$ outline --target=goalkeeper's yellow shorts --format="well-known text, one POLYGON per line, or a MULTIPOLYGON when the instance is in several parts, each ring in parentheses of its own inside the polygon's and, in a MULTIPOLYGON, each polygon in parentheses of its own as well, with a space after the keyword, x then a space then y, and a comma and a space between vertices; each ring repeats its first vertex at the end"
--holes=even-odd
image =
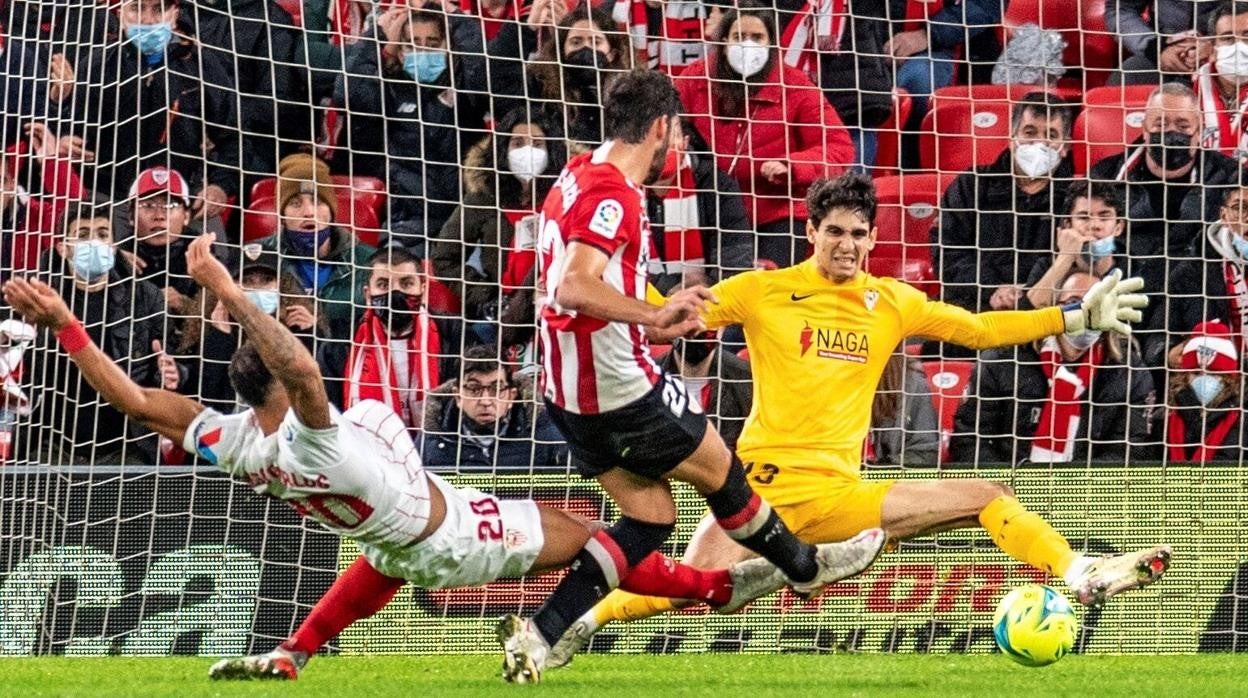
POLYGON ((754 463, 747 465, 750 483, 800 539, 811 544, 837 542, 849 539, 863 530, 880 526, 884 499, 896 480, 864 480, 856 473, 850 474, 838 469, 777 463, 771 464, 754 463))

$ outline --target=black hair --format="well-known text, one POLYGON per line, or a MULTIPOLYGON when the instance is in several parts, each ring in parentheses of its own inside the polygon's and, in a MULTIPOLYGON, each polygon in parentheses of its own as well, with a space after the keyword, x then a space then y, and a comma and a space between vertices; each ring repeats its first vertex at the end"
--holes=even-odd
POLYGON ((112 216, 107 206, 103 205, 96 205, 83 201, 84 202, 72 203, 66 207, 60 221, 60 239, 67 239, 70 232, 70 225, 75 222, 86 220, 104 219, 108 220, 112 230, 112 216))
MULTIPOLYGON (((461 366, 461 383, 470 374, 488 375, 503 367, 496 353, 491 347, 483 345, 476 345, 465 349, 461 366)), ((510 382, 509 374, 506 381, 510 382)), ((504 370, 504 374, 510 373, 504 370)))
POLYGON ((811 224, 817 229, 831 211, 838 208, 851 210, 862 215, 870 226, 874 224, 877 207, 876 189, 873 180, 867 175, 854 172, 848 172, 835 178, 818 180, 809 188, 806 200, 811 224))
POLYGON ((1206 18, 1205 31, 1204 36, 1208 37, 1212 37, 1216 36, 1216 23, 1223 17, 1244 14, 1248 14, 1248 2, 1229 0, 1225 0, 1216 7, 1206 18))
POLYGON ((1115 211, 1115 215, 1122 220, 1126 218, 1126 206, 1124 192, 1120 185, 1114 182, 1099 180, 1079 180, 1071 183, 1066 193, 1062 206, 1061 213, 1067 216, 1071 215, 1078 200, 1082 198, 1093 199, 1098 199, 1115 211))
POLYGON ((274 379, 272 374, 262 360, 254 344, 246 341, 235 353, 228 368, 228 375, 231 385, 242 401, 250 407, 258 407, 264 405, 269 397, 274 379))
POLYGON ((422 264, 422 259, 405 249, 400 247, 383 247, 374 251, 366 260, 365 264, 370 269, 378 264, 386 264, 392 266, 408 263, 415 264, 419 269, 422 264))
POLYGON ((1070 140, 1074 117, 1073 108, 1069 102, 1059 96, 1043 91, 1034 91, 1026 94, 1012 107, 1010 128, 1012 134, 1016 131, 1024 115, 1028 113, 1041 116, 1046 119, 1059 118, 1062 124, 1063 139, 1070 140))
POLYGON ((606 138, 633 144, 642 142, 655 121, 662 118, 669 120, 677 116, 681 109, 680 97, 669 78, 662 72, 640 69, 625 74, 612 85, 606 96, 603 112, 604 134, 606 138))

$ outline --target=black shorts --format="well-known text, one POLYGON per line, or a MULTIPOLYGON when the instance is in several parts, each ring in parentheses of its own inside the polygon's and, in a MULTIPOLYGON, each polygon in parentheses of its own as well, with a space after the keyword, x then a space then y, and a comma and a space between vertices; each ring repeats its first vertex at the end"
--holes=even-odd
POLYGON ((689 457, 701 443, 707 428, 707 417, 690 399, 683 383, 679 378, 665 374, 649 393, 630 404, 612 411, 591 415, 572 413, 546 401, 548 413, 568 444, 577 470, 583 477, 594 478, 616 467, 646 478, 658 480, 689 457))

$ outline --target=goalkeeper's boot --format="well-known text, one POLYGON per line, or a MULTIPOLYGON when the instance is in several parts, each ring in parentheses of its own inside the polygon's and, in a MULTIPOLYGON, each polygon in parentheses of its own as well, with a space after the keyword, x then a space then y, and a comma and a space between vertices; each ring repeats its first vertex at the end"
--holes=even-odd
POLYGON ((209 673, 210 678, 216 680, 240 680, 263 679, 296 680, 301 670, 307 663, 309 658, 306 653, 286 649, 280 646, 268 653, 220 660, 211 667, 209 673))
POLYGON ((497 636, 504 652, 502 675, 506 681, 514 683, 538 683, 550 648, 530 621, 526 621, 513 614, 508 614, 501 619, 496 629, 497 636))
POLYGON ((1161 578, 1168 568, 1172 553, 1171 547, 1163 545, 1134 553, 1108 556, 1092 562, 1072 587, 1076 600, 1087 606, 1101 606, 1110 598, 1124 591, 1145 587, 1161 578))
POLYGON ((798 596, 805 599, 811 599, 818 595, 826 585, 858 575, 871 566, 883 550, 887 541, 887 537, 882 529, 872 528, 861 532, 847 541, 817 545, 816 560, 818 564, 818 572, 815 578, 808 582, 801 583, 789 581, 789 585, 798 596))

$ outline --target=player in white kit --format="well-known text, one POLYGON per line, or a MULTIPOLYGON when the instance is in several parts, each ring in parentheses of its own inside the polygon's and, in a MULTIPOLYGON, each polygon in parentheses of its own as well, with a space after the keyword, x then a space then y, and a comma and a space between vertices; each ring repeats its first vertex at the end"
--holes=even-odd
MULTIPOLYGON (((457 489, 425 470, 402 419, 384 402, 364 401, 342 414, 329 404, 316 360, 284 325, 252 303, 210 251, 215 236, 207 233, 188 247, 188 269, 195 280, 219 298, 249 340, 230 362, 230 381, 250 410, 227 416, 177 393, 139 387, 91 341, 84 328, 52 288, 40 282, 15 279, 4 286, 5 301, 33 323, 52 330, 88 382, 115 408, 253 487, 256 492, 279 499, 338 534, 356 539, 363 555, 337 580, 293 637, 271 653, 221 661, 210 672, 214 678, 294 678, 312 653, 352 622, 376 613, 407 580, 428 588, 468 586, 567 566, 586 545, 594 546, 594 524, 528 500, 502 500, 473 489, 457 489)), ((777 569, 766 563, 715 571, 694 570, 656 554, 621 583, 639 592, 710 600, 729 613, 773 586, 777 569)))

